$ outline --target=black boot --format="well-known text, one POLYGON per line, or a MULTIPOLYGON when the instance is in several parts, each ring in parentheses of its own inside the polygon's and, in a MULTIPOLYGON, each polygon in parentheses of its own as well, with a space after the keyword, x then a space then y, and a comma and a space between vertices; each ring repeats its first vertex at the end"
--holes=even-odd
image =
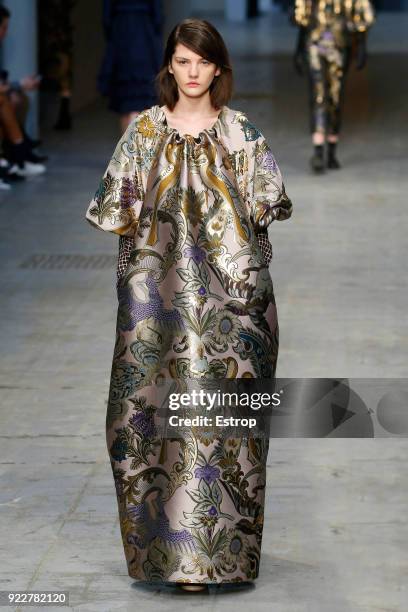
POLYGON ((26 147, 26 161, 29 161, 33 163, 42 163, 48 160, 48 156, 47 155, 39 154, 34 152, 31 147, 27 146, 26 147))
POLYGON ((9 173, 13 174, 17 174, 21 176, 29 176, 41 174, 45 172, 46 168, 43 164, 34 159, 32 153, 31 149, 28 149, 25 141, 18 143, 13 143, 5 140, 3 143, 3 152, 4 156, 10 164, 10 168, 9 173))
POLYGON ((310 161, 311 167, 314 172, 319 174, 324 172, 325 167, 324 163, 323 150, 323 145, 315 145, 314 149, 314 153, 310 161))
POLYGON ((72 117, 70 113, 70 96, 62 96, 60 99, 60 105, 58 118, 56 123, 53 129, 60 130, 70 130, 72 127, 72 117))
POLYGON ((28 135, 24 129, 22 129, 23 135, 27 146, 32 149, 37 148, 42 142, 41 140, 37 139, 33 139, 28 135))
POLYGON ((35 164, 40 164, 47 160, 49 156, 36 154, 32 149, 26 139, 24 138, 23 142, 16 144, 6 140, 3 143, 3 149, 5 157, 9 160, 11 164, 16 164, 21 168, 27 160, 35 164))
POLYGON ((337 143, 335 142, 328 142, 327 168, 332 169, 338 169, 342 168, 336 156, 336 149, 337 143))
POLYGON ((4 155, 11 165, 16 165, 22 168, 26 159, 27 149, 24 141, 17 143, 13 143, 7 140, 3 140, 3 149, 4 155))
POLYGON ((24 130, 22 130, 24 139, 22 144, 23 146, 13 144, 8 141, 4 141, 3 146, 6 156, 10 154, 12 158, 15 153, 13 149, 14 146, 18 147, 17 151, 17 155, 19 155, 18 151, 21 151, 20 158, 19 156, 17 160, 13 159, 11 160, 15 163, 21 164, 21 156, 24 150, 24 161, 29 161, 33 163, 42 163, 48 160, 48 156, 34 152, 33 149, 36 148, 41 141, 31 139, 24 130), (11 147, 11 153, 9 152, 11 147))
POLYGON ((12 167, 8 160, 4 157, 0 157, 0 182, 3 181, 3 183, 10 183, 25 180, 25 177, 20 175, 13 171, 12 172, 12 167))

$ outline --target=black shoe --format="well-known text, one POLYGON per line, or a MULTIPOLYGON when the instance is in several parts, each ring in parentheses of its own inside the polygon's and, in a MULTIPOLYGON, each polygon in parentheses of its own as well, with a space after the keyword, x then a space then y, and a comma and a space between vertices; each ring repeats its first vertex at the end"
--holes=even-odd
POLYGON ((45 172, 46 168, 40 160, 40 156, 34 153, 27 145, 25 141, 18 143, 12 143, 5 140, 3 143, 3 150, 4 156, 10 164, 12 172, 19 175, 33 175, 45 172))
POLYGON ((337 143, 330 143, 329 141, 328 146, 327 167, 327 168, 332 169, 340 169, 341 165, 338 160, 336 156, 336 149, 337 143))
POLYGON ((3 182, 9 183, 20 182, 25 180, 25 176, 20 175, 13 171, 9 171, 3 178, 3 182))
POLYGON ((314 153, 310 161, 311 167, 314 173, 319 174, 324 173, 325 169, 325 166, 323 154, 323 145, 316 145, 314 153))
POLYGON ((26 156, 26 161, 29 161, 35 163, 43 163, 43 162, 48 160, 48 156, 44 155, 38 154, 32 151, 27 151, 26 156))
POLYGON ((332 156, 333 157, 329 157, 327 163, 327 168, 332 169, 340 169, 341 167, 341 165, 336 157, 332 156))
POLYGON ((31 149, 32 149, 36 148, 42 144, 42 141, 39 139, 33 139, 24 131, 26 130, 22 130, 23 132, 24 140, 27 146, 31 149))
POLYGON ((3 152, 4 156, 11 166, 15 164, 22 166, 26 157, 27 152, 27 148, 24 141, 17 143, 13 143, 7 140, 3 140, 3 152))
POLYGON ((27 135, 25 131, 23 131, 24 138, 23 143, 25 150, 25 160, 34 163, 42 163, 47 160, 48 160, 48 156, 43 154, 34 152, 33 150, 41 141, 38 140, 36 141, 32 139, 27 135))
POLYGON ((5 158, 1 157, 0 160, 0 179, 5 183, 9 183, 23 181, 25 180, 25 177, 20 175, 13 171, 11 166, 5 158))
POLYGON ((54 127, 55 130, 68 130, 72 129, 72 119, 70 115, 65 115, 67 116, 59 116, 59 117, 54 127))
POLYGON ((70 111, 70 97, 66 96, 62 96, 60 101, 60 105, 58 118, 56 124, 54 125, 54 129, 59 130, 70 130, 72 127, 72 117, 70 111))

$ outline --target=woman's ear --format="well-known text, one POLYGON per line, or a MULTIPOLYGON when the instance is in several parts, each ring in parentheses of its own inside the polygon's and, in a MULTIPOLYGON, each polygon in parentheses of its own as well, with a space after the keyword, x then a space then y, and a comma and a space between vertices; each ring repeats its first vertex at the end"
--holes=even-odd
POLYGON ((171 74, 173 74, 173 69, 172 71, 171 63, 169 63, 168 66, 168 72, 171 74))
POLYGON ((219 76, 221 74, 221 70, 218 66, 214 75, 215 76, 219 76))

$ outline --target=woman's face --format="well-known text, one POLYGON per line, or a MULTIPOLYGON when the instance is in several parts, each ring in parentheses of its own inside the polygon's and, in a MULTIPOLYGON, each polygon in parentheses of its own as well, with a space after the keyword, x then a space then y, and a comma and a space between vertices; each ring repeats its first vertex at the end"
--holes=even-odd
POLYGON ((207 92, 215 76, 219 75, 221 71, 216 65, 203 58, 185 46, 179 43, 176 47, 169 68, 169 72, 173 74, 179 89, 188 97, 198 98, 207 92))

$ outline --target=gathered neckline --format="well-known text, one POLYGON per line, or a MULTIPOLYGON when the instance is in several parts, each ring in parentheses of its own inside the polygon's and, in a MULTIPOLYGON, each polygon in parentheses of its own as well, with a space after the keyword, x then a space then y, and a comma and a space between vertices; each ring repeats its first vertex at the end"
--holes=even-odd
POLYGON ((198 135, 194 136, 191 134, 185 133, 182 136, 177 128, 173 128, 168 125, 167 118, 166 114, 163 107, 156 105, 159 110, 161 114, 163 124, 166 130, 166 131, 174 133, 181 139, 188 138, 196 140, 194 141, 199 141, 202 135, 209 134, 216 134, 216 128, 220 122, 221 116, 224 112, 227 107, 223 106, 218 114, 217 118, 213 125, 209 128, 200 131, 198 135))

